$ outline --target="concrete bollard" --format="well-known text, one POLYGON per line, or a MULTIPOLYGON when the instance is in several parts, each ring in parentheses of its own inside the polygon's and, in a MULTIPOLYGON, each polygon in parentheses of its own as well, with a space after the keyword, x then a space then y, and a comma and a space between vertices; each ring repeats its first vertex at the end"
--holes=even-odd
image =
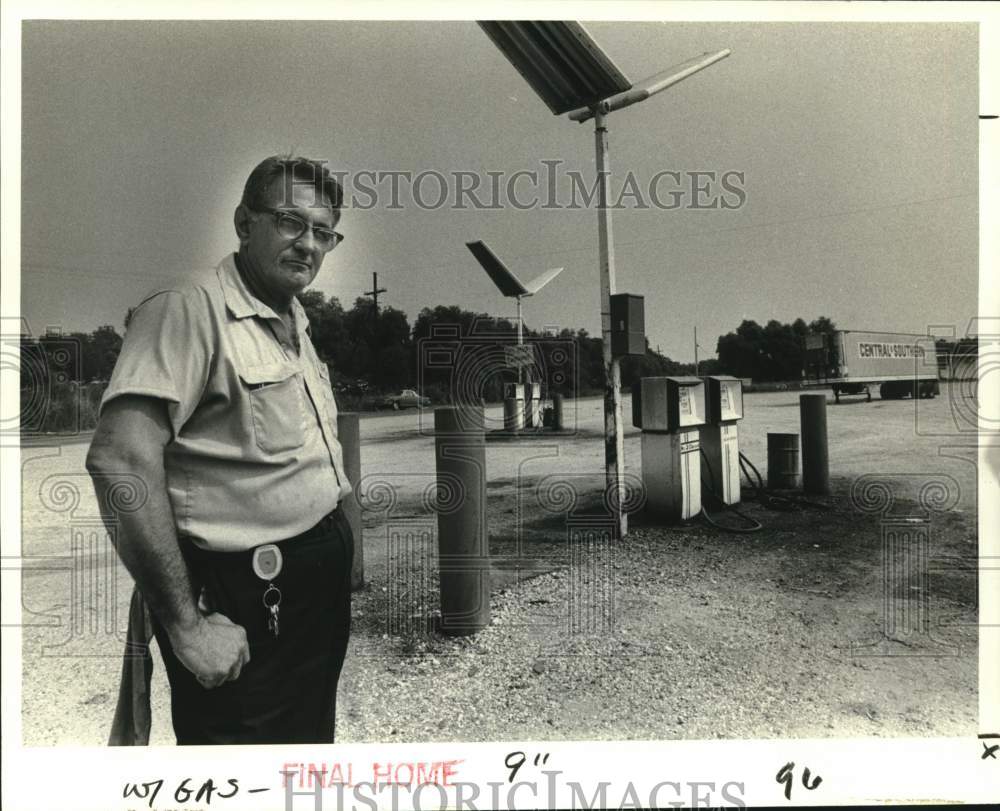
POLYGON ((791 433, 767 433, 767 488, 772 489, 794 489, 798 487, 799 443, 799 435, 791 433))
POLYGON ((486 478, 484 412, 480 406, 449 407, 435 408, 435 450, 438 491, 437 513, 441 612, 441 631, 451 635, 470 635, 487 626, 490 621, 490 563, 486 517, 486 478))
POLYGON ((563 411, 564 399, 563 394, 552 394, 552 406, 553 410, 552 425, 553 430, 560 431, 563 429, 563 411))
POLYGON ((803 491, 808 494, 823 495, 830 493, 826 400, 826 393, 808 393, 800 395, 800 421, 802 441, 802 479, 803 491))
POLYGON ((364 584, 364 565, 363 532, 357 489, 361 476, 360 430, 358 413, 340 413, 337 420, 338 438, 342 448, 344 467, 349 482, 354 490, 340 505, 351 528, 354 539, 354 553, 351 576, 351 589, 355 591, 361 589, 364 584))
POLYGON ((516 432, 519 426, 518 413, 518 401, 514 398, 506 398, 503 402, 503 423, 504 431, 509 432, 516 432))

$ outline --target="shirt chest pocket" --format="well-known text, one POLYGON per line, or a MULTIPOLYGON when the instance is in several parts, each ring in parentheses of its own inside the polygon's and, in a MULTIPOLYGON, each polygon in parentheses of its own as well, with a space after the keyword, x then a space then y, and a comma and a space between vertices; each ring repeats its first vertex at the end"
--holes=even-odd
POLYGON ((305 411, 303 399, 303 386, 300 373, 287 365, 269 364, 247 367, 239 370, 245 394, 249 401, 250 419, 255 442, 261 450, 270 453, 286 451, 301 447, 305 440, 305 411))
POLYGON ((335 429, 336 427, 336 404, 333 392, 329 370, 325 363, 320 362, 317 367, 318 375, 319 373, 321 392, 320 397, 325 406, 327 419, 332 421, 335 429))

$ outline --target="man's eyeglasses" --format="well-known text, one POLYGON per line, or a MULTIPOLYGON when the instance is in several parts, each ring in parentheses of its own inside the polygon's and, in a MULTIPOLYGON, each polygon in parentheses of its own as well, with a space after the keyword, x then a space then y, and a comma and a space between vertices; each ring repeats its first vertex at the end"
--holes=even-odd
POLYGON ((312 225, 303 219, 285 210, 267 207, 260 207, 255 210, 273 215, 278 233, 284 238, 294 240, 301 238, 307 229, 311 229, 315 241, 318 247, 325 252, 329 252, 342 242, 344 238, 342 234, 332 229, 312 225))

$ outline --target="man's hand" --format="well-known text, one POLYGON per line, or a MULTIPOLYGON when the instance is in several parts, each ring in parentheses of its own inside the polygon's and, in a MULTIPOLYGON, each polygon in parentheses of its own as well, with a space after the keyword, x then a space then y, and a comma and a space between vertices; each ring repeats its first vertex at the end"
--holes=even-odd
POLYGON ((169 635, 174 652, 180 662, 193 673, 201 685, 208 690, 238 678, 242 669, 250 660, 250 652, 244 628, 220 613, 212 613, 198 619, 197 623, 189 629, 174 629, 169 635))

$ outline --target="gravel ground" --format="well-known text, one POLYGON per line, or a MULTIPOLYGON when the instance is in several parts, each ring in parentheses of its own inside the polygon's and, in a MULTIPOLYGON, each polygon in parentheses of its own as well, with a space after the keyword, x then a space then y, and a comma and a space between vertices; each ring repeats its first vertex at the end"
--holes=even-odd
MULTIPOLYGON (((381 639, 388 607, 380 572, 356 598, 356 638, 342 682, 338 738, 348 742, 453 740, 737 738, 964 735, 976 734, 975 577, 971 572, 935 579, 929 597, 935 617, 948 617, 949 626, 934 630, 942 648, 919 636, 888 644, 882 656, 868 656, 863 646, 880 638, 882 625, 878 525, 873 521, 859 524, 852 509, 842 507, 848 482, 839 482, 831 511, 775 513, 753 504, 745 510, 769 526, 765 534, 734 536, 701 526, 667 530, 635 520, 625 543, 601 550, 603 567, 589 559, 569 561, 546 573, 510 584, 493 595, 490 626, 472 638, 450 639, 432 631, 381 639), (595 607, 611 624, 575 622, 566 607, 575 600, 595 607), (390 655, 374 653, 391 643, 390 655)), ((975 548, 961 519, 946 529, 958 548, 975 548)), ((423 596, 434 612, 434 588, 423 596)))
MULTIPOLYGON (((976 732, 977 691, 976 574, 968 559, 976 554, 975 467, 948 446, 958 445, 948 390, 936 401, 850 402, 827 409, 835 491, 828 509, 778 513, 749 502, 744 509, 766 526, 753 536, 722 533, 702 523, 667 528, 633 515, 627 539, 613 546, 597 544, 588 555, 572 555, 568 533, 592 518, 603 479, 600 401, 575 402, 577 436, 553 442, 487 446, 488 506, 492 572, 491 625, 471 638, 443 637, 421 619, 437 612, 434 517, 424 505, 426 486, 433 481, 433 439, 416 431, 430 420, 410 413, 362 420, 363 472, 390 483, 395 505, 389 513, 366 513, 364 536, 366 587, 355 596, 353 638, 341 680, 337 738, 343 742, 559 739, 632 739, 970 735, 976 732), (926 603, 932 634, 903 636, 878 648, 854 648, 880 640, 884 627, 880 516, 853 507, 848 490, 858 475, 894 475, 897 497, 887 516, 918 515, 923 510, 911 499, 931 477, 950 476, 959 492, 946 512, 931 515, 929 579, 902 581, 893 597, 916 596, 926 603), (575 511, 550 512, 539 505, 540 486, 553 475, 584 495, 575 511), (393 528, 417 531, 408 549, 389 543, 393 528)), ((102 539, 84 466, 85 442, 22 449, 23 550, 22 741, 27 745, 103 745, 113 713, 131 582, 102 539), (50 488, 54 480, 69 480, 79 500, 60 504, 50 488), (72 555, 85 555, 86 582, 72 579, 72 555)), ((767 431, 798 431, 797 393, 748 394, 740 446, 760 464, 767 431)), ((158 660, 153 683, 153 744, 170 744, 169 695, 158 660)), ((639 474, 638 431, 626 434, 627 472, 639 474)))

